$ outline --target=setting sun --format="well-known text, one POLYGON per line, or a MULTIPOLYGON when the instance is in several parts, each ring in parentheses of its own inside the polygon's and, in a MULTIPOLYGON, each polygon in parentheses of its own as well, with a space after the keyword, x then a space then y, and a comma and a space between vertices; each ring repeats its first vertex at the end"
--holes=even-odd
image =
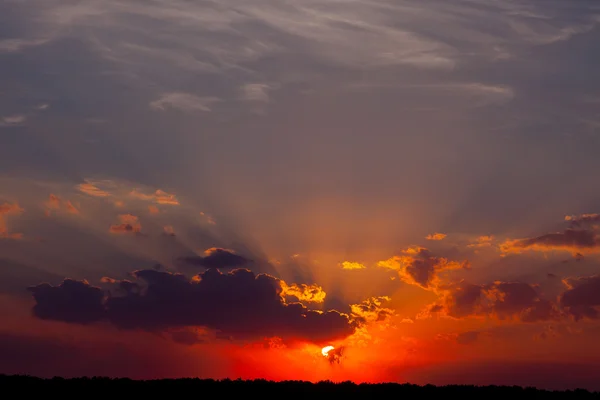
POLYGON ((324 357, 328 357, 329 355, 328 353, 335 348, 332 346, 327 346, 323 348, 322 348, 321 352, 324 357))

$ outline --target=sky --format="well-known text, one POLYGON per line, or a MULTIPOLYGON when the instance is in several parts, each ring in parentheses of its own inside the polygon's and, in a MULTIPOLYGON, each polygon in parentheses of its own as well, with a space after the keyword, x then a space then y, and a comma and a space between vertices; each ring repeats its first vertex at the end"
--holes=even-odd
POLYGON ((600 186, 600 74, 600 4, 592 0, 103 0, 5 0, 0 3, 0 319, 0 373, 60 376, 250 378, 341 381, 528 385, 551 389, 584 388, 600 391, 600 186), (334 347, 324 358, 321 348, 334 347))

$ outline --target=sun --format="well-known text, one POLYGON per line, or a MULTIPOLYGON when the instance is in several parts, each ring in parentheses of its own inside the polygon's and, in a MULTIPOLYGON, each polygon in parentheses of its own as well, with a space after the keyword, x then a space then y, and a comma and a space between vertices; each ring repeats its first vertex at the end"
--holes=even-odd
POLYGON ((328 353, 335 348, 332 346, 327 346, 323 348, 322 348, 321 352, 324 357, 328 357, 329 355, 328 353))

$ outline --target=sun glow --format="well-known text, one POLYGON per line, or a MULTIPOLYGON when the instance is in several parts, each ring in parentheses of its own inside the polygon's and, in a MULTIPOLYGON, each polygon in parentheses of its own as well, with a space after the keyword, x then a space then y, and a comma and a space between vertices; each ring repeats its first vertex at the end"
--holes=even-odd
POLYGON ((332 346, 327 346, 323 348, 322 348, 321 352, 324 357, 328 357, 329 355, 328 353, 335 348, 332 346))

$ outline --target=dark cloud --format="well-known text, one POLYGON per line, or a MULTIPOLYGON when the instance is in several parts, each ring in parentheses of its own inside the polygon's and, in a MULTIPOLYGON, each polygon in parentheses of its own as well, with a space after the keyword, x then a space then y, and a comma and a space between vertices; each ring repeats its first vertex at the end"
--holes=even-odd
POLYGON ((331 365, 332 364, 336 363, 338 364, 340 363, 343 357, 344 353, 344 348, 345 347, 341 346, 340 347, 332 349, 327 353, 327 359, 331 365))
POLYGON ((282 295, 281 280, 266 274, 255 274, 249 270, 238 269, 225 274, 216 269, 209 269, 191 279, 181 274, 152 270, 135 271, 133 275, 139 282, 128 282, 123 289, 123 281, 118 281, 124 295, 106 294, 99 288, 80 281, 66 280, 58 286, 43 284, 31 288, 36 302, 34 313, 37 317, 74 323, 88 323, 105 319, 121 329, 141 329, 151 331, 164 331, 174 328, 201 326, 215 330, 238 339, 250 339, 275 336, 290 340, 305 340, 317 342, 339 339, 353 333, 357 323, 347 315, 333 310, 323 312, 310 310, 300 303, 287 303, 282 295), (138 292, 135 285, 143 288, 138 292))
POLYGON ((32 293, 36 303, 33 309, 33 314, 40 319, 54 320, 58 320, 66 322, 86 324, 100 320, 104 316, 105 312, 102 302, 104 297, 104 292, 99 288, 91 286, 86 281, 78 281, 70 279, 65 279, 60 285, 55 286, 45 283, 29 288, 32 293))
POLYGON ((577 320, 585 318, 596 319, 600 315, 598 309, 600 305, 600 275, 585 277, 574 279, 570 279, 565 281, 569 288, 560 296, 560 305, 565 309, 577 320))
POLYGON ((527 283, 517 282, 497 282, 484 288, 485 295, 490 301, 490 309, 499 319, 509 319, 516 316, 524 322, 534 322, 552 319, 556 317, 556 311, 552 303, 545 299, 541 298, 536 289, 531 285, 527 283))
POLYGON ((596 223, 600 223, 600 214, 594 213, 566 216, 565 220, 570 222, 571 227, 580 227, 584 225, 594 224, 596 223))
POLYGON ((451 261, 446 258, 434 256, 428 249, 420 247, 411 247, 405 250, 399 255, 394 256, 388 260, 380 261, 377 266, 394 270, 398 272, 400 278, 407 283, 416 285, 426 289, 435 289, 439 284, 439 274, 443 271, 469 268, 469 263, 466 261, 451 261))
POLYGON ((512 240, 508 240, 500 246, 501 250, 506 253, 520 253, 526 250, 547 251, 561 250, 573 252, 575 254, 584 251, 597 250, 600 246, 600 241, 595 231, 584 229, 567 229, 563 232, 551 233, 531 238, 512 240))
POLYGON ((441 313, 456 318, 461 318, 470 316, 485 315, 493 316, 501 320, 510 319, 517 319, 524 322, 533 322, 551 320, 559 318, 560 314, 555 305, 550 301, 541 297, 536 288, 528 283, 516 282, 496 282, 486 285, 477 285, 461 282, 462 283, 447 286, 441 289, 443 294, 440 302, 429 307, 428 313, 441 313))
POLYGON ((237 254, 232 250, 220 248, 211 248, 204 251, 205 256, 197 256, 183 257, 178 260, 182 263, 193 266, 198 266, 208 268, 237 268, 248 264, 253 261, 237 254))
POLYGON ((443 287, 443 298, 441 303, 432 305, 428 311, 435 313, 442 312, 449 316, 456 318, 461 318, 482 313, 484 308, 483 299, 483 290, 482 286, 472 284, 464 282, 443 287))

